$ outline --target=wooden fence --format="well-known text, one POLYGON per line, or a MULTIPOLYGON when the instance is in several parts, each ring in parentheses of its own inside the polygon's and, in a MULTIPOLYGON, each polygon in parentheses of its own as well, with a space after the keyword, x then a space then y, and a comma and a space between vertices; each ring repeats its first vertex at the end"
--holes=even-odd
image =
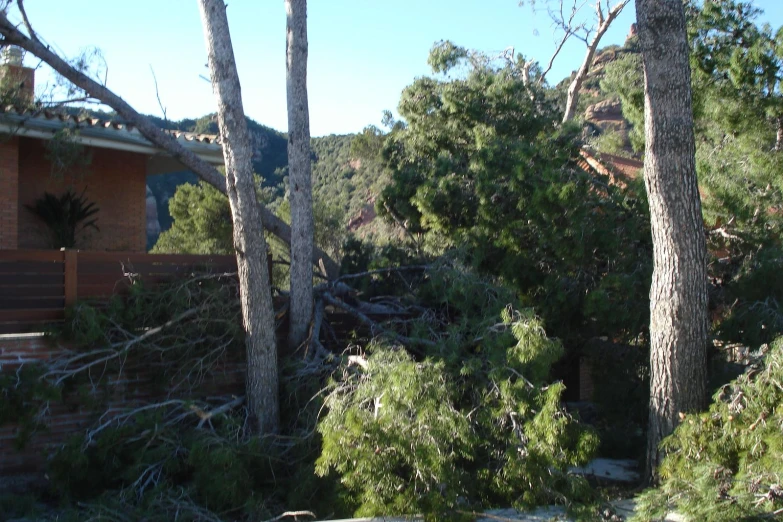
POLYGON ((142 280, 145 284, 154 285, 195 271, 236 272, 236 258, 232 256, 166 255, 112 252, 95 252, 71 250, 54 251, 24 250, 0 250, 0 334, 35 332, 43 331, 47 325, 64 320, 66 308, 79 300, 107 301, 112 295, 126 292, 133 280, 142 280))

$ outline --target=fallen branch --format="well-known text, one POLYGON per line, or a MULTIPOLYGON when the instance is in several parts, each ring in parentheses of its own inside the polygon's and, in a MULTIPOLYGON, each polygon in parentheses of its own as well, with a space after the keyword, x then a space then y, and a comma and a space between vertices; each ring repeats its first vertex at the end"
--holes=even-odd
POLYGON ((59 376, 54 382, 55 385, 60 385, 65 380, 78 374, 88 370, 97 365, 107 363, 125 354, 134 346, 158 334, 177 323, 195 315, 200 311, 200 308, 194 308, 186 311, 162 325, 154 328, 149 329, 139 336, 135 337, 124 343, 115 343, 108 348, 78 355, 60 362, 57 365, 57 369, 54 369, 44 374, 43 378, 55 376, 59 376), (72 364, 93 355, 108 352, 108 355, 95 359, 76 368, 69 368, 72 364))
POLYGON ((229 402, 206 412, 194 405, 191 405, 190 409, 200 418, 197 428, 201 428, 205 422, 209 422, 214 417, 218 415, 223 414, 243 404, 244 400, 244 396, 240 396, 229 402))
POLYGON ((392 267, 371 270, 359 273, 344 275, 339 277, 334 281, 342 281, 364 277, 379 274, 385 274, 394 272, 417 271, 425 271, 429 269, 430 265, 412 265, 408 266, 392 267))
POLYGON ((386 329, 363 313, 357 309, 334 297, 328 291, 321 294, 324 301, 336 307, 341 309, 361 322, 370 328, 372 334, 378 333, 388 335, 407 345, 418 344, 432 347, 437 344, 427 339, 415 338, 411 338, 386 329))
POLYGON ((315 518, 315 514, 309 511, 287 511, 273 518, 263 521, 264 522, 276 522, 285 518, 292 517, 296 520, 299 518, 296 517, 305 516, 315 518))

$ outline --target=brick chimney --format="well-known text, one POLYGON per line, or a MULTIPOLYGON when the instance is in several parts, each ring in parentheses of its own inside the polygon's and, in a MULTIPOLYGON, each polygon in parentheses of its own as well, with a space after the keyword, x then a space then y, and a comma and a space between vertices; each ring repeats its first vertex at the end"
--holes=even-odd
POLYGON ((21 105, 29 105, 33 103, 34 99, 34 83, 35 69, 24 67, 23 62, 24 53, 20 48, 13 46, 8 46, 3 48, 0 54, 0 85, 3 98, 11 98, 7 101, 21 105))

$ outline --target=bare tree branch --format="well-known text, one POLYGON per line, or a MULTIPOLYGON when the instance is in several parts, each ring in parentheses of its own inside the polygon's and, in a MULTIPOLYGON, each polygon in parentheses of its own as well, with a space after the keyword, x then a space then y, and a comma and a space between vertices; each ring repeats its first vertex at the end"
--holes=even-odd
POLYGON ((570 38, 571 34, 570 32, 565 32, 561 40, 557 45, 555 50, 550 59, 547 66, 541 74, 538 79, 538 84, 543 84, 546 76, 553 66, 555 60, 563 48, 568 39, 570 38))
POLYGON ((419 338, 413 338, 407 337, 390 330, 386 329, 363 313, 350 305, 336 298, 328 292, 322 292, 322 297, 325 302, 341 309, 358 320, 362 323, 369 327, 373 335, 377 334, 385 334, 394 338, 407 345, 416 345, 416 344, 433 347, 437 344, 427 339, 419 338))
POLYGON ((417 271, 425 271, 431 267, 428 265, 412 265, 408 266, 389 267, 352 274, 342 275, 334 281, 342 281, 380 274, 386 274, 394 272, 417 271))
POLYGON ((162 102, 159 89, 157 80, 156 75, 152 66, 150 63, 150 69, 153 79, 157 101, 162 113, 164 121, 168 122, 167 111, 162 102))
POLYGON ((577 106, 582 85, 589 72, 592 65, 595 54, 602 38, 610 26, 630 0, 621 0, 612 8, 607 12, 605 19, 601 6, 600 0, 596 0, 596 5, 598 21, 595 35, 590 41, 583 61, 574 78, 569 86, 566 107, 563 119, 564 123, 571 120, 575 117, 577 106))

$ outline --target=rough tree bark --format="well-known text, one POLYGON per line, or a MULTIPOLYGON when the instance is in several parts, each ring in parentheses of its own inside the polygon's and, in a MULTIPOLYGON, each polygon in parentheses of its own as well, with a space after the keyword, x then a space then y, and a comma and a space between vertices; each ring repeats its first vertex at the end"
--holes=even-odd
POLYGON ((652 480, 663 456, 659 444, 679 423, 680 413, 698 411, 706 405, 706 351, 708 322, 707 301, 706 241, 695 169, 695 149, 688 45, 682 0, 636 0, 638 28, 645 73, 645 128, 646 148, 644 174, 649 201, 654 252, 654 271, 650 294, 651 308, 651 389, 647 457, 647 479, 652 480))
MULTIPOLYGON (((202 179, 225 194, 226 188, 224 177, 213 167, 188 150, 181 146, 174 137, 160 129, 147 118, 136 111, 126 102, 112 91, 73 67, 41 42, 32 30, 31 24, 25 24, 31 35, 26 35, 16 26, 9 21, 5 11, 0 10, 0 45, 15 45, 34 55, 76 86, 86 92, 89 96, 114 109, 123 119, 137 128, 142 135, 152 143, 170 154, 202 179)), ((267 208, 262 208, 261 217, 265 229, 286 243, 291 244, 291 228, 267 208)), ((322 261, 330 279, 339 275, 339 265, 325 253, 317 248, 313 252, 312 261, 317 267, 322 261)))
POLYGON ((296 348, 307 339, 313 310, 313 273, 310 261, 313 255, 314 235, 311 156, 307 80, 308 45, 307 34, 307 0, 285 0, 287 18, 287 92, 289 189, 292 237, 291 241, 289 346, 296 348))
POLYGON ((570 121, 575 117, 582 86, 593 63, 596 51, 604 34, 626 5, 628 4, 629 0, 623 0, 619 2, 613 7, 609 9, 605 16, 601 0, 596 0, 596 5, 597 25, 595 28, 595 34, 589 42, 585 39, 587 46, 587 50, 583 61, 568 89, 567 96, 566 107, 563 119, 563 123, 570 121))
POLYGON ((222 138, 226 170, 225 183, 233 220, 234 244, 236 250, 243 321, 246 334, 247 369, 246 393, 250 410, 259 433, 276 432, 279 426, 278 375, 274 315, 267 264, 267 248, 261 224, 261 206, 257 201, 253 176, 251 147, 242 103, 240 86, 230 36, 224 0, 199 0, 199 4, 208 54, 208 61, 213 89, 218 103, 218 123, 222 138))

